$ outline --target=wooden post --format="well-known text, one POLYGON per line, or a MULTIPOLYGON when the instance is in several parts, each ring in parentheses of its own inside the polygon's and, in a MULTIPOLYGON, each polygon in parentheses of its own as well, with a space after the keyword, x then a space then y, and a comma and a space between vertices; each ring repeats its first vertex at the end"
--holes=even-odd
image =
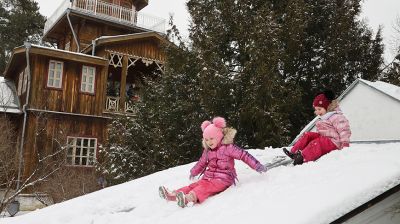
POLYGON ((121 111, 125 112, 126 90, 126 82, 128 71, 128 57, 127 55, 123 55, 122 70, 121 78, 120 91, 120 111, 121 111))

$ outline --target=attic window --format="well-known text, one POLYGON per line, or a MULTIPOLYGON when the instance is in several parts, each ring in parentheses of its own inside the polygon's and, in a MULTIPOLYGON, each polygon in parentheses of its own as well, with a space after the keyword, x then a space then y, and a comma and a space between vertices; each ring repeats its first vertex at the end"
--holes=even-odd
POLYGON ((96 69, 95 67, 87 66, 83 66, 82 69, 81 89, 81 92, 91 93, 92 94, 94 93, 95 77, 96 69))
POLYGON ((67 137, 67 143, 68 141, 67 150, 67 165, 82 166, 94 166, 96 159, 97 139, 95 138, 91 138, 71 137, 67 137))
POLYGON ((61 89, 62 87, 63 66, 63 62, 59 61, 51 60, 49 62, 48 76, 47 83, 47 87, 56 88, 61 89))

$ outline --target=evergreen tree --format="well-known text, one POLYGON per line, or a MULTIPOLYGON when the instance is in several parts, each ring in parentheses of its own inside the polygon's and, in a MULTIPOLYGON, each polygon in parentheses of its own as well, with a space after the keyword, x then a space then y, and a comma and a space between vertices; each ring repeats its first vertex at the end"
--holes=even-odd
POLYGON ((23 45, 24 41, 28 41, 32 43, 39 43, 43 30, 45 19, 46 18, 39 13, 38 3, 32 0, 0 0, 0 74, 4 71, 7 62, 10 56, 12 51, 15 47, 23 45))
POLYGON ((164 75, 155 74, 145 80, 145 89, 142 102, 136 103, 136 116, 132 118, 121 116, 115 118, 109 129, 110 137, 108 142, 100 151, 100 161, 97 165, 98 171, 105 175, 111 184, 121 183, 163 169, 191 162, 198 158, 202 151, 201 140, 202 136, 200 126, 201 122, 208 118, 205 114, 200 96, 199 71, 203 68, 199 66, 197 55, 190 51, 183 43, 179 44, 179 33, 173 29, 169 36, 178 38, 178 46, 166 46, 165 50, 167 54, 167 65, 164 75))
MULTIPOLYGON (((218 116, 227 118, 228 124, 238 129, 237 144, 248 148, 261 148, 267 146, 283 146, 289 142, 313 116, 311 103, 315 93, 325 88, 334 89, 338 94, 359 76, 370 80, 377 79, 382 61, 382 46, 380 32, 374 37, 365 25, 357 20, 360 10, 359 1, 299 0, 189 0, 187 4, 192 20, 190 27, 190 42, 186 45, 175 31, 170 33, 170 37, 175 37, 178 46, 167 48, 167 68, 165 73, 156 80, 149 81, 137 116, 127 127, 131 136, 142 135, 143 137, 123 142, 124 150, 135 155, 137 150, 149 153, 149 157, 134 157, 139 167, 142 163, 146 166, 141 168, 149 172, 195 160, 201 152, 201 134, 199 126, 203 120, 218 116)), ((118 173, 131 172, 123 167, 118 173)), ((136 174, 130 173, 126 179, 134 178, 136 174)), ((118 137, 123 133, 116 131, 118 137)), ((116 165, 112 163, 108 170, 116 165)))
POLYGON ((335 90, 338 95, 358 77, 370 80, 376 80, 379 76, 379 69, 383 61, 382 57, 383 49, 380 29, 374 38, 372 32, 361 22, 357 20, 360 10, 360 1, 340 0, 342 1, 314 0, 309 1, 301 0, 292 0, 290 1, 272 1, 277 20, 282 27, 279 37, 281 48, 281 72, 284 78, 297 90, 301 100, 293 102, 293 107, 289 107, 287 113, 291 114, 289 123, 293 124, 290 130, 290 138, 296 136, 301 129, 313 117, 311 104, 315 93, 326 88, 335 90))

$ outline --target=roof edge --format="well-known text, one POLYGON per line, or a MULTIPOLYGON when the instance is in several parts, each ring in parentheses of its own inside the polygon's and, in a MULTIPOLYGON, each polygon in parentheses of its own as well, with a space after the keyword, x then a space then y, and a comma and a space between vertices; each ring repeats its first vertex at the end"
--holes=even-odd
POLYGON ((400 191, 400 184, 397 184, 397 185, 388 190, 374 198, 357 207, 349 212, 343 215, 332 222, 330 223, 333 224, 339 224, 345 222, 371 207, 372 206, 382 201, 392 195, 400 191))

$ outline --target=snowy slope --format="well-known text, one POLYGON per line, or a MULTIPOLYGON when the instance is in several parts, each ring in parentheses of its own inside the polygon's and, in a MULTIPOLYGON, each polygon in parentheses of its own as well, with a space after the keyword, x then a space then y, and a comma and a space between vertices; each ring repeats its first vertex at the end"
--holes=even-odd
MULTIPOLYGON (((171 188, 175 188, 191 183, 188 179, 190 169, 194 164, 185 165, 166 170, 123 184, 116 186, 21 216, 10 218, 0 219, 1 224, 40 224, 44 223, 61 224, 119 224, 124 223, 147 224, 152 223, 174 224, 235 223, 266 223, 293 224, 328 223, 385 191, 390 188, 400 183, 400 142, 380 145, 373 144, 353 145, 345 150, 332 152, 318 161, 299 166, 279 167, 260 175, 241 162, 237 162, 236 166, 240 182, 226 191, 207 200, 202 204, 182 209, 173 202, 167 202, 159 198, 157 190, 159 185, 165 185, 171 188)), ((251 153, 263 162, 271 161, 274 156, 282 154, 279 148, 265 150, 250 150, 251 153)))

